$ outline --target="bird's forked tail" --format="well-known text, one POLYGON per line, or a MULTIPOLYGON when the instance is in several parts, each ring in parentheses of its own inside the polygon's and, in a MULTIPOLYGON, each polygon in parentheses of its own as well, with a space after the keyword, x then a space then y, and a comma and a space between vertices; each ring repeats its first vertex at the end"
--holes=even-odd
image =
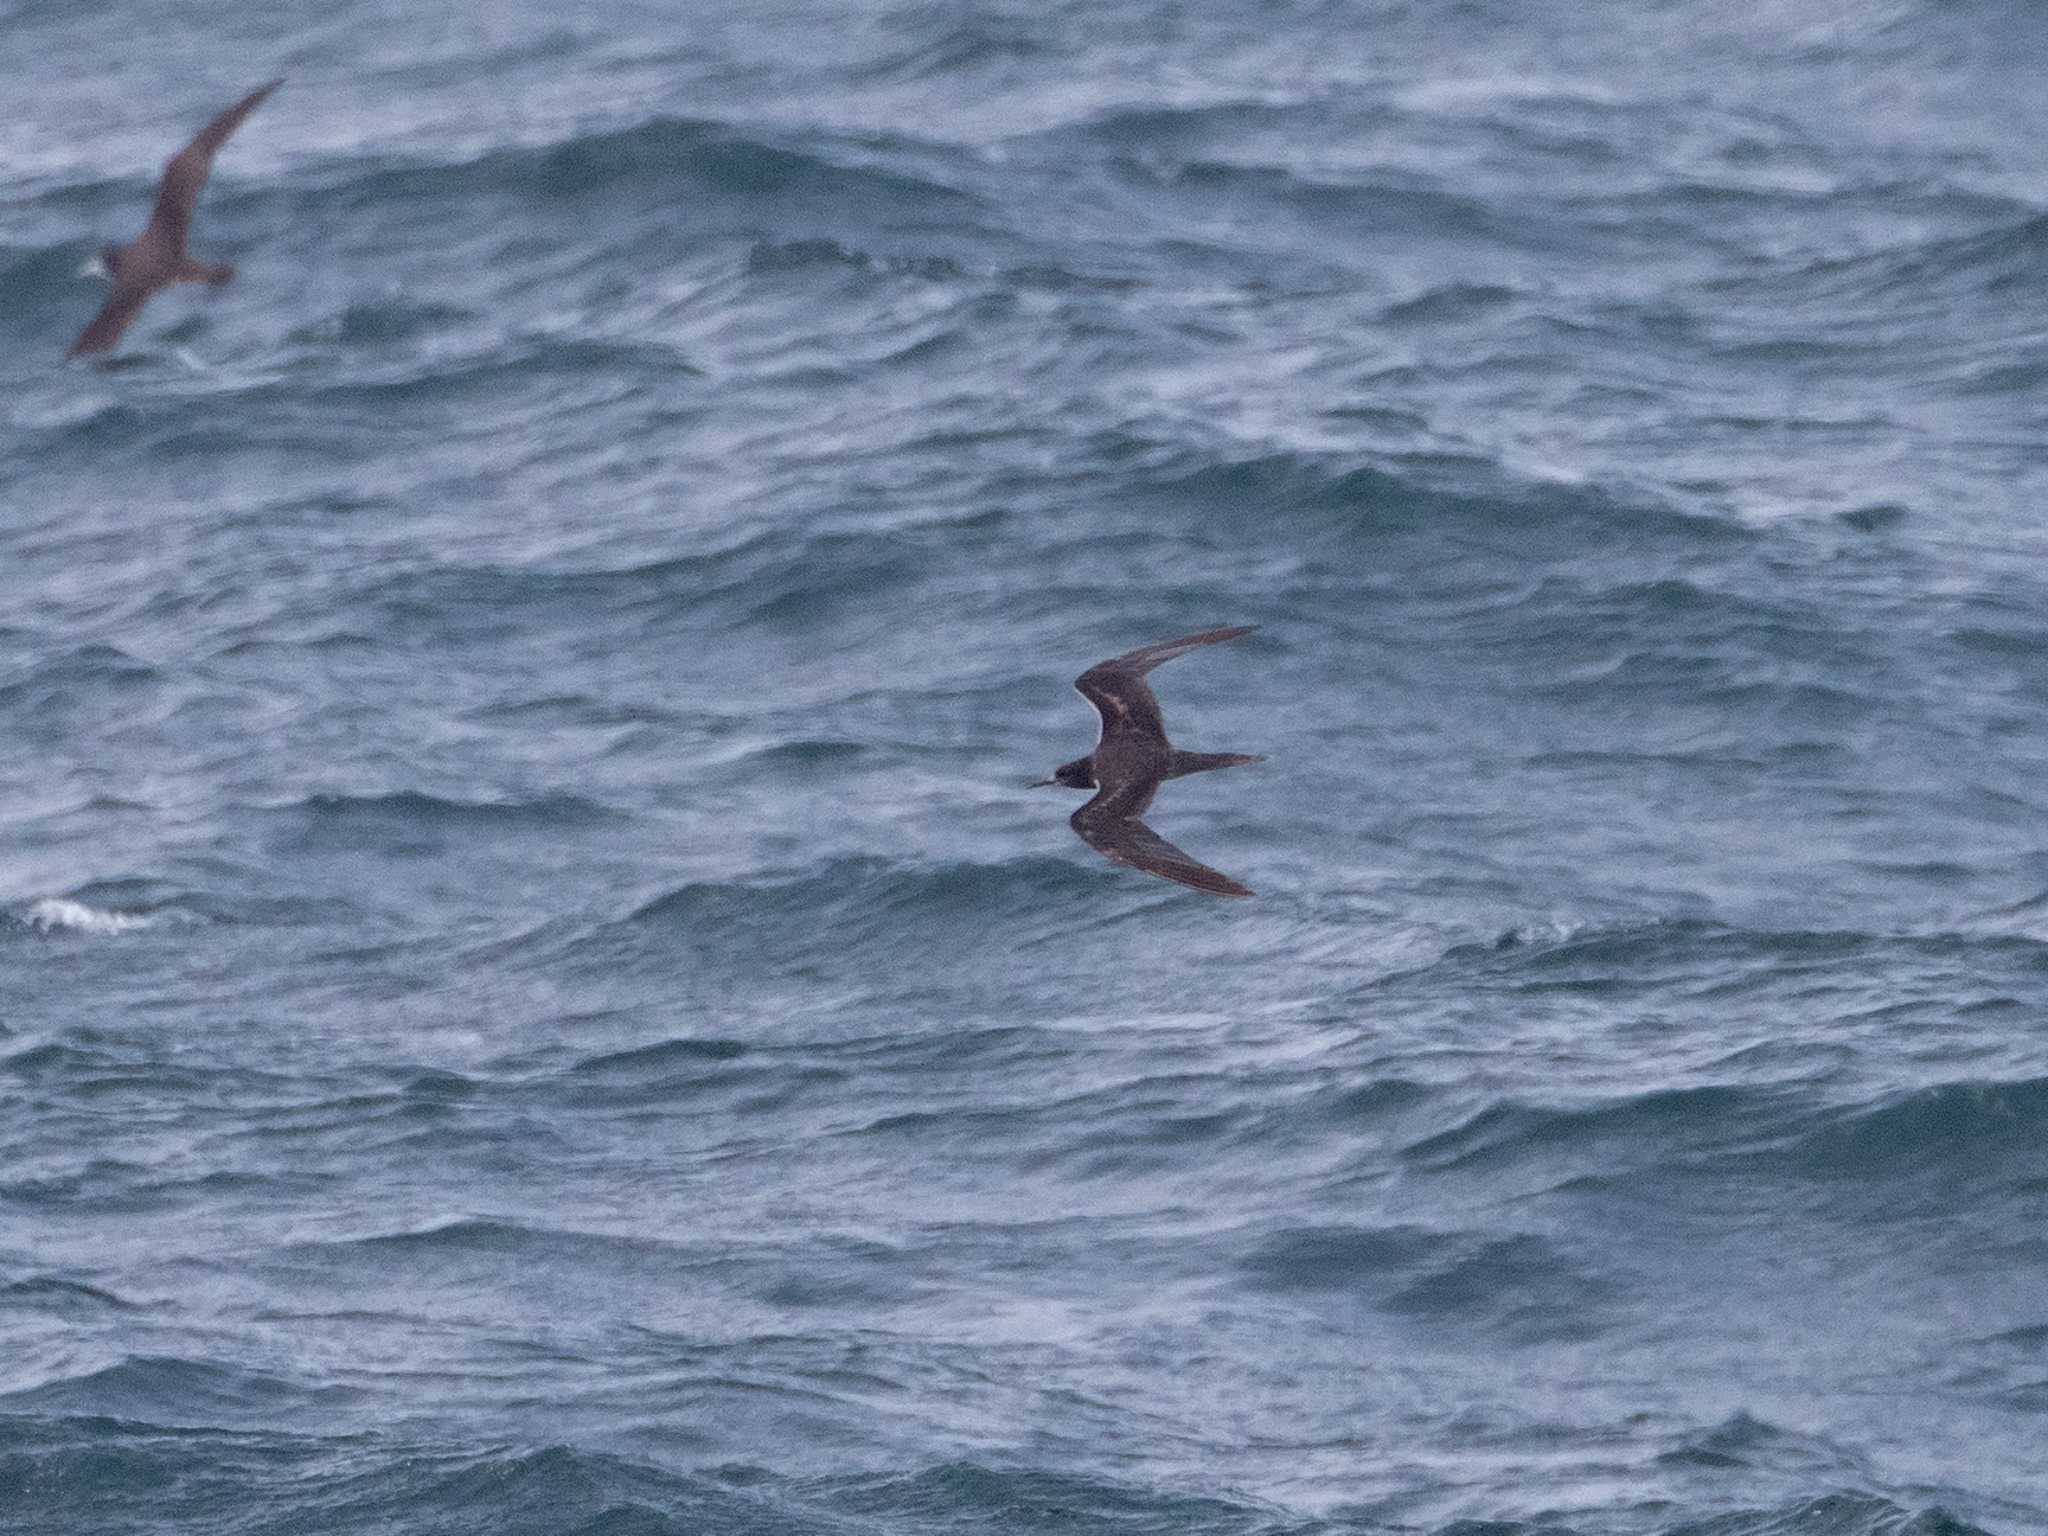
POLYGON ((181 262, 174 279, 179 282, 202 282, 212 286, 219 286, 231 280, 235 274, 234 266, 227 264, 210 264, 188 259, 181 262))
POLYGON ((1171 778, 1205 771, 1265 761, 1262 755, 1227 753, 1205 753, 1176 750, 1172 753, 1166 777, 1171 778))

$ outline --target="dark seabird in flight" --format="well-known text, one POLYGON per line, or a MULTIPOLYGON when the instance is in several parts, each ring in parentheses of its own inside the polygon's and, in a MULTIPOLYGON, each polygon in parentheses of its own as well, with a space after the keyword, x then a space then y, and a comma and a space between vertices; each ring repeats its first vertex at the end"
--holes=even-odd
POLYGON ((1251 633, 1255 625, 1210 630, 1146 646, 1090 667, 1074 684, 1102 718, 1101 736, 1092 755, 1064 764, 1031 788, 1055 784, 1099 791, 1071 817, 1071 826, 1084 842, 1111 860, 1215 895, 1252 896, 1249 888, 1194 859, 1153 832, 1141 819, 1164 780, 1198 772, 1263 761, 1259 755, 1183 752, 1168 741, 1159 705, 1144 676, 1157 666, 1196 647, 1223 642, 1251 633))
POLYGON ((190 143, 167 162, 155 208, 143 233, 127 247, 106 246, 100 254, 114 283, 107 302, 70 348, 69 357, 110 351, 150 297, 162 289, 183 282, 227 283, 235 274, 232 265, 212 265, 192 260, 187 253, 187 239, 194 210, 218 150, 246 117, 282 83, 281 77, 259 88, 209 122, 190 143))

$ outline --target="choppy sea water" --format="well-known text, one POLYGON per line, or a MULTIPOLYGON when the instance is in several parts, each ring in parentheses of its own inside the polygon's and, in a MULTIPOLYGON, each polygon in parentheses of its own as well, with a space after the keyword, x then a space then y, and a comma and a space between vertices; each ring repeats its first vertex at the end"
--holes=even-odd
POLYGON ((2048 449, 2048 33, 2018 4, 916 5, 817 0, 685 14, 653 5, 202 8, 32 0, 0 19, 0 1322, 0 1524, 17 1533, 1352 1532, 1889 1536, 2048 1532, 2048 449), (1138 643, 1235 622, 1261 631, 1154 675, 1181 742, 1270 760, 1168 786, 1152 824, 1260 894, 1223 903, 1103 863, 1068 832, 1072 796, 1022 788, 1094 739, 1073 675, 1138 643), (290 80, 222 152, 195 241, 240 278, 152 303, 112 369, 60 363, 100 296, 81 259, 141 227, 161 160, 212 112, 273 73, 290 80))

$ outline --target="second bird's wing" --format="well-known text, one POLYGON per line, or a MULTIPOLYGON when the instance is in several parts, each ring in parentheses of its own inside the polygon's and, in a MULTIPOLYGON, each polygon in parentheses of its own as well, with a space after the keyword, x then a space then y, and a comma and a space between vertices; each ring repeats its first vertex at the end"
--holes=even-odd
POLYGON ((66 356, 72 357, 108 351, 113 348, 149 298, 152 290, 143 284, 123 284, 117 279, 113 290, 98 313, 72 345, 66 356))
POLYGON ((143 239, 164 242, 170 256, 183 255, 192 216, 219 149, 247 116, 282 83, 282 78, 269 82, 216 116, 181 150, 167 162, 159 194, 143 239))

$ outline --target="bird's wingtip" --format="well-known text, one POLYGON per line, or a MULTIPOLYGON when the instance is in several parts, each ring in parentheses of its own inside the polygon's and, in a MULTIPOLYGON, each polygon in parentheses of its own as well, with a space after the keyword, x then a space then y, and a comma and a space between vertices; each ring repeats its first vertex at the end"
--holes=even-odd
POLYGON ((288 77, 280 76, 270 80, 255 88, 227 111, 237 114, 237 120, 256 109, 272 94, 285 83, 288 77))

